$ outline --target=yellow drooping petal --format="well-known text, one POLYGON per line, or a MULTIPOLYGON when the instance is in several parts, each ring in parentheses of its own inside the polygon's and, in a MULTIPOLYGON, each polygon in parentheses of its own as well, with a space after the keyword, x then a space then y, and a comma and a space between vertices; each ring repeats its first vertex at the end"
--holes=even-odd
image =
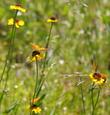
POLYGON ((40 98, 39 97, 32 99, 32 101, 30 102, 34 103, 38 102, 40 98))
POLYGON ((27 62, 31 63, 36 61, 40 61, 44 59, 45 55, 46 54, 40 54, 35 56, 31 57, 33 56, 27 58, 27 62))
POLYGON ((10 9, 12 10, 16 10, 20 11, 24 13, 26 12, 26 9, 21 7, 20 5, 10 5, 10 9))
POLYGON ((46 51, 47 49, 39 46, 39 45, 32 44, 32 48, 35 50, 42 51, 46 51))
POLYGON ((58 21, 58 19, 54 17, 52 17, 48 19, 47 22, 50 23, 57 23, 58 21))
POLYGON ((16 28, 19 28, 20 27, 18 23, 15 23, 16 28))
POLYGON ((36 113, 40 113, 41 112, 41 108, 39 107, 36 107, 32 108, 32 111, 36 113))
POLYGON ((9 19, 8 20, 8 25, 13 25, 14 24, 14 20, 15 19, 11 18, 9 19))
POLYGON ((24 21, 23 20, 19 20, 18 23, 19 26, 23 26, 24 25, 24 21))

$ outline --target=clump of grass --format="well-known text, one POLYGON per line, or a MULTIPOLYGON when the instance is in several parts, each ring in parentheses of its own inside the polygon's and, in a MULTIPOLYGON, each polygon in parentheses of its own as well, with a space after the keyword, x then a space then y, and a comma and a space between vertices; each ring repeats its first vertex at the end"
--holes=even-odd
POLYGON ((19 11, 21 12, 25 12, 25 9, 21 7, 20 2, 19 4, 19 0, 16 4, 17 5, 10 5, 10 9, 15 11, 14 14, 13 18, 10 18, 8 21, 8 25, 11 26, 12 26, 11 31, 9 38, 10 38, 9 43, 7 55, 5 60, 3 70, 1 74, 0 81, 0 86, 1 84, 1 83, 4 77, 5 73, 6 73, 5 79, 4 83, 2 87, 3 87, 3 90, 0 96, 0 109, 1 107, 2 102, 5 92, 5 91, 8 86, 7 86, 10 75, 10 73, 12 62, 13 56, 14 44, 16 32, 16 28, 20 28, 19 27, 24 25, 24 21, 22 20, 17 19, 17 15, 19 11))

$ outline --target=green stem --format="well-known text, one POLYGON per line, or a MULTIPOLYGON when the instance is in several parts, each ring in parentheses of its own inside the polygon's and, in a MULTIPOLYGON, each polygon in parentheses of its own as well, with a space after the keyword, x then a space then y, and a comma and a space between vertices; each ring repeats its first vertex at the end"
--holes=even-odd
POLYGON ((0 83, 2 80, 7 66, 6 76, 6 80, 4 86, 3 91, 0 97, 0 107, 1 109, 1 105, 5 92, 4 92, 7 86, 7 84, 9 77, 9 73, 11 68, 12 58, 13 48, 15 35, 16 31, 15 22, 17 16, 17 12, 19 11, 16 11, 14 18, 14 23, 12 29, 10 40, 9 44, 9 48, 8 53, 6 58, 5 63, 2 74, 1 75, 0 83))
POLYGON ((9 42, 9 46, 7 55, 5 61, 5 62, 2 73, 0 79, 0 84, 3 79, 4 74, 7 66, 10 55, 12 46, 13 46, 14 40, 14 36, 16 27, 15 26, 15 22, 17 14, 18 11, 16 11, 14 18, 14 23, 12 29, 10 38, 11 38, 9 42))
MULTIPOLYGON (((47 41, 45 48, 47 48, 48 49, 50 41, 52 28, 53 27, 53 23, 51 23, 50 29, 47 41)), ((46 50, 45 55, 43 67, 42 73, 44 73, 46 64, 47 62, 47 58, 48 52, 46 50)))
POLYGON ((38 85, 39 81, 39 77, 38 79, 39 75, 39 65, 37 59, 36 60, 36 80, 34 92, 33 98, 33 100, 36 96, 37 91, 36 93, 38 85))
POLYGON ((101 90, 101 88, 99 88, 97 96, 96 101, 94 105, 94 110, 96 108, 99 98, 101 90))
MULTIPOLYGON (((38 91, 36 95, 38 96, 41 90, 43 84, 45 80, 46 79, 42 76, 44 76, 44 72, 46 67, 47 62, 47 58, 48 52, 45 52, 45 56, 43 66, 42 72, 41 76, 39 80, 39 84, 37 90, 38 91)), ((50 30, 48 36, 47 42, 45 48, 47 48, 48 49, 50 41, 52 28, 53 27, 53 23, 51 23, 50 30)))
MULTIPOLYGON (((33 99, 36 98, 37 90, 37 89, 39 82, 39 77, 38 79, 39 75, 39 64, 37 60, 37 57, 36 59, 35 69, 36 73, 36 75, 35 73, 36 78, 35 82, 36 80, 35 85, 34 91, 33 98, 33 99)), ((30 103, 30 107, 32 105, 31 101, 30 103)), ((32 114, 32 111, 30 111, 30 115, 32 114)))
MULTIPOLYGON (((82 103, 83 113, 85 115, 86 113, 85 106, 85 102, 84 97, 82 84, 80 84, 80 90, 82 103)), ((82 81, 80 76, 80 83, 82 81)))
POLYGON ((91 115, 94 115, 94 109, 95 111, 94 106, 94 93, 93 92, 94 88, 94 84, 92 85, 91 94, 91 101, 92 107, 92 111, 91 115))

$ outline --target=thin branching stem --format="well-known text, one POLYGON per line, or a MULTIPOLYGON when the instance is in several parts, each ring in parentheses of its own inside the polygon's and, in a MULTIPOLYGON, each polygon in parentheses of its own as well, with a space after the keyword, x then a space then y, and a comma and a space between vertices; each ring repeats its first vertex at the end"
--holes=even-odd
POLYGON ((95 110, 98 103, 100 95, 101 89, 101 87, 99 88, 97 94, 98 92, 97 96, 96 101, 94 105, 94 108, 95 110))
POLYGON ((93 82, 91 89, 91 100, 92 110, 91 115, 94 115, 94 84, 93 82))
POLYGON ((14 22, 11 33, 9 44, 8 54, 7 54, 4 67, 1 75, 0 82, 2 81, 6 68, 7 68, 6 75, 6 77, 4 87, 0 97, 0 108, 1 110, 1 105, 5 92, 6 86, 7 88, 7 83, 9 78, 9 74, 11 67, 12 60, 12 56, 14 44, 14 40, 16 31, 15 22, 17 16, 17 12, 18 12, 17 10, 14 16, 14 22))
MULTIPOLYGON (((45 48, 47 48, 48 49, 50 41, 51 35, 53 24, 54 23, 51 23, 50 28, 50 30, 48 36, 47 42, 45 48)), ((42 74, 44 74, 46 63, 47 65, 47 58, 48 52, 46 50, 45 55, 43 67, 42 74)))
POLYGON ((35 82, 36 80, 34 92, 33 99, 36 97, 37 89, 39 81, 39 77, 38 79, 39 75, 39 64, 36 58, 36 78, 35 82))
MULTIPOLYGON (((39 95, 40 91, 45 80, 46 79, 42 76, 44 76, 44 72, 46 67, 47 62, 47 58, 48 52, 46 50, 45 55, 43 66, 41 77, 40 76, 38 88, 37 97, 39 95)), ((45 48, 47 48, 48 49, 50 42, 51 35, 53 24, 52 22, 50 26, 50 30, 48 36, 48 37, 45 48)))
POLYGON ((15 21, 17 16, 17 12, 19 11, 16 11, 14 18, 14 23, 12 27, 11 36, 10 34, 9 46, 8 51, 4 64, 3 70, 1 74, 0 80, 0 84, 3 79, 4 74, 9 60, 11 53, 12 53, 11 50, 13 47, 14 40, 15 36, 16 27, 15 26, 15 21))
POLYGON ((101 87, 99 88, 97 94, 96 101, 94 101, 94 83, 92 86, 91 93, 91 97, 92 107, 92 111, 91 115, 95 115, 95 110, 98 103, 98 102, 100 95, 101 87))
MULTIPOLYGON (((85 107, 85 103, 83 91, 82 82, 79 87, 80 87, 80 91, 82 104, 83 114, 85 115, 86 113, 85 107)), ((79 78, 81 83, 82 80, 81 77, 79 78)))

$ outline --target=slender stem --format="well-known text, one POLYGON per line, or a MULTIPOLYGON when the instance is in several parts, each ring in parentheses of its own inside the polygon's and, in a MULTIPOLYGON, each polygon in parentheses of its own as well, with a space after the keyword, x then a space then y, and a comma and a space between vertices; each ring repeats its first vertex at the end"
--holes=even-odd
POLYGON ((47 42, 46 44, 46 48, 48 48, 50 41, 52 28, 53 27, 53 23, 51 23, 50 28, 50 29, 47 42))
POLYGON ((15 35, 16 31, 15 22, 17 16, 17 12, 19 11, 16 11, 14 18, 14 23, 12 29, 10 38, 9 45, 8 53, 6 58, 5 63, 1 76, 0 83, 2 80, 7 66, 6 77, 6 78, 4 86, 3 91, 0 97, 0 107, 1 109, 1 105, 5 92, 4 92, 7 86, 7 84, 9 77, 9 73, 11 68, 12 58, 13 48, 15 35))
POLYGON ((5 62, 2 73, 0 79, 0 84, 3 79, 4 74, 7 66, 10 55, 12 46, 13 46, 15 33, 15 29, 16 29, 15 25, 15 21, 17 14, 18 11, 16 11, 14 18, 14 22, 11 33, 9 44, 8 52, 6 57, 5 62))
POLYGON ((37 94, 36 90, 38 86, 39 81, 38 76, 39 78, 39 65, 37 59, 36 60, 36 80, 34 92, 33 99, 36 97, 36 92, 37 94))
MULTIPOLYGON (((44 76, 45 66, 46 68, 47 58, 48 52, 45 52, 45 56, 43 66, 42 72, 41 76, 39 80, 39 84, 37 89, 38 91, 36 95, 38 96, 42 87, 43 84, 45 80, 46 79, 42 76, 44 76)), ((53 24, 54 23, 51 23, 50 28, 50 30, 48 36, 47 42, 45 48, 48 48, 49 46, 51 35, 53 24)))
MULTIPOLYGON (((84 97, 82 84, 80 84, 80 90, 82 103, 83 113, 85 115, 86 113, 85 106, 85 102, 84 97)), ((80 83, 82 81, 80 76, 80 83)))
MULTIPOLYGON (((48 49, 50 41, 52 28, 53 27, 53 23, 51 23, 50 29, 47 41, 45 48, 47 48, 48 49)), ((45 56, 44 61, 42 73, 44 73, 46 64, 47 62, 47 58, 48 52, 45 52, 45 56)))
MULTIPOLYGON (((34 91, 33 98, 34 99, 36 97, 38 84, 39 82, 39 77, 38 79, 39 75, 39 64, 37 60, 37 58, 36 59, 35 70, 36 72, 35 74, 36 78, 35 82, 36 80, 35 85, 34 91)), ((30 107, 32 104, 32 102, 30 102, 30 107)), ((30 115, 32 114, 32 111, 30 111, 30 115)))
POLYGON ((99 98, 101 90, 101 87, 100 89, 99 87, 98 92, 95 104, 94 105, 94 110, 96 108, 99 98))
POLYGON ((94 84, 93 83, 91 90, 91 101, 92 107, 92 111, 91 115, 94 115, 94 91, 93 93, 94 88, 94 84))

